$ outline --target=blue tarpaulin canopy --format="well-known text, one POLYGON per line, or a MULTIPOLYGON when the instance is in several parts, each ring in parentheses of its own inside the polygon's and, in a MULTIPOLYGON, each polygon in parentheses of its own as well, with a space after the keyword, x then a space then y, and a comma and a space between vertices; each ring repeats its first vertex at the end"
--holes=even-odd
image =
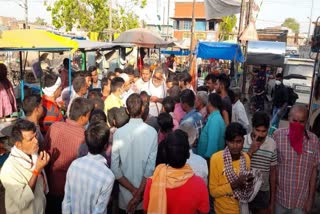
POLYGON ((173 54, 177 56, 186 56, 190 54, 190 50, 161 50, 161 54, 166 54, 170 55, 173 54))
POLYGON ((239 44, 224 43, 218 42, 199 42, 196 49, 196 54, 197 58, 208 59, 213 59, 234 60, 238 62, 243 62, 246 60, 245 59, 242 53, 241 48, 239 44))

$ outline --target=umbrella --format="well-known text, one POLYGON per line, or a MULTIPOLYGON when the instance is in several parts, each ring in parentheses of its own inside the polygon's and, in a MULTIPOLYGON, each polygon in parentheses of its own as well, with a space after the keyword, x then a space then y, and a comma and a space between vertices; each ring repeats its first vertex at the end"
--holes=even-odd
POLYGON ((151 48, 158 47, 166 46, 168 43, 164 40, 162 39, 160 35, 150 30, 142 28, 135 28, 121 33, 117 39, 112 42, 117 43, 132 43, 138 46, 143 47, 147 47, 151 48))

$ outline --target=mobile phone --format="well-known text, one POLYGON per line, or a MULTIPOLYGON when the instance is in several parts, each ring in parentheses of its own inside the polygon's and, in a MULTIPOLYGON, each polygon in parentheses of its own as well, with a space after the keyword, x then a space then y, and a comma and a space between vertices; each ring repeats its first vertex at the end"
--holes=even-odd
POLYGON ((247 182, 249 182, 249 183, 253 181, 254 180, 254 176, 252 174, 248 174, 247 178, 247 182))

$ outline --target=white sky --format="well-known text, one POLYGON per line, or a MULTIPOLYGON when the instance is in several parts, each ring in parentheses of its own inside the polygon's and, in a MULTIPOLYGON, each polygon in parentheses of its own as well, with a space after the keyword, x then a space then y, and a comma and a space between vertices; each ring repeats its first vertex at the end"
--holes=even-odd
MULTIPOLYGON (((263 0, 263 2, 259 16, 256 24, 257 28, 264 28, 264 27, 281 25, 285 18, 290 17, 295 18, 300 24, 300 32, 308 32, 309 22, 308 16, 310 18, 312 1, 314 2, 313 9, 313 17, 312 15, 313 22, 320 14, 320 0, 263 0)), ((157 21, 157 10, 163 17, 163 8, 167 6, 168 0, 148 0, 148 4, 146 8, 142 9, 136 9, 141 18, 147 20, 149 23, 149 20, 157 21), (158 4, 158 10, 156 9, 158 4)), ((0 0, 0 16, 12 16, 22 20, 24 17, 24 9, 18 4, 26 0, 0 0)), ((47 22, 51 22, 51 17, 50 13, 46 11, 46 7, 44 5, 44 0, 28 0, 29 12, 29 20, 34 21, 36 17, 44 18, 47 22)), ((174 0, 170 0, 170 16, 172 16, 174 12, 174 0)), ((113 0, 114 4, 118 3, 122 3, 126 0, 113 0)), ((49 2, 53 2, 55 0, 46 0, 49 2)), ((165 10, 165 16, 167 16, 167 10, 165 10)), ((176 0, 179 1, 189 1, 187 0, 176 0)))

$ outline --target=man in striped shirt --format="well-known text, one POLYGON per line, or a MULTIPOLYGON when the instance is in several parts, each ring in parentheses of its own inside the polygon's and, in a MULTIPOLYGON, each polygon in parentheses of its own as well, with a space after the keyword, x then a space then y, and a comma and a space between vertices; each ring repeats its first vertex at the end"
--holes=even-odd
POLYGON ((276 172, 277 158, 276 145, 273 139, 267 136, 269 127, 270 120, 268 115, 264 112, 256 112, 252 118, 252 132, 246 135, 245 137, 243 150, 248 154, 251 159, 251 168, 259 170, 261 172, 263 181, 259 191, 257 195, 253 201, 249 205, 251 212, 257 214, 273 213, 274 204, 275 200, 276 182, 276 172))

